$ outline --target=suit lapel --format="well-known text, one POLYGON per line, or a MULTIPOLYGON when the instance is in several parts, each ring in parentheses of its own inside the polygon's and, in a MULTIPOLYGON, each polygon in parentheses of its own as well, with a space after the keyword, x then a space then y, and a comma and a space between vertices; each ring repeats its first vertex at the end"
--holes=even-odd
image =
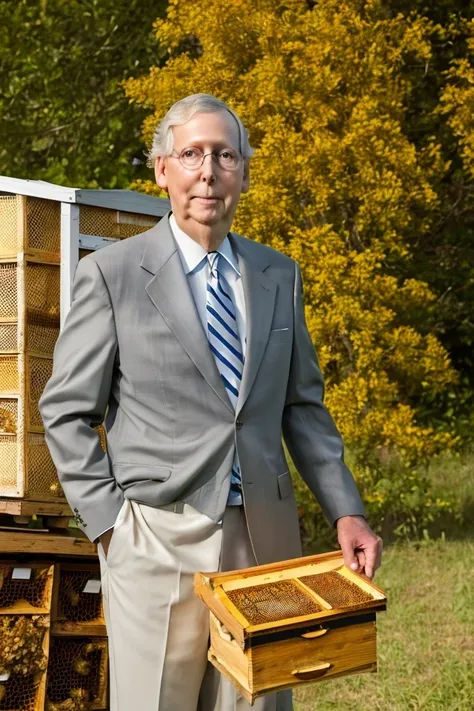
POLYGON ((265 275, 264 271, 269 264, 268 260, 262 257, 262 251, 256 249, 253 243, 236 235, 232 234, 231 239, 232 244, 238 256, 240 270, 242 277, 246 309, 247 333, 247 344, 245 361, 237 406, 237 414, 242 408, 249 395, 257 374, 269 336, 274 311, 277 287, 275 283, 265 275))
POLYGON ((194 301, 169 224, 167 214, 154 229, 149 231, 142 260, 141 267, 155 275, 146 286, 147 294, 183 347, 210 386, 226 406, 234 412, 209 347, 208 341, 200 320, 194 301))

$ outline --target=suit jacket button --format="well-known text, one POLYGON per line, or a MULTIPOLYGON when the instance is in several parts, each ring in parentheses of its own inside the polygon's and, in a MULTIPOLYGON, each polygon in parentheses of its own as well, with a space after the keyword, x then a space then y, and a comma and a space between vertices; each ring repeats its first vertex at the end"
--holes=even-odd
POLYGON ((241 420, 237 420, 236 423, 236 427, 239 431, 242 427, 243 425, 243 423, 241 420))

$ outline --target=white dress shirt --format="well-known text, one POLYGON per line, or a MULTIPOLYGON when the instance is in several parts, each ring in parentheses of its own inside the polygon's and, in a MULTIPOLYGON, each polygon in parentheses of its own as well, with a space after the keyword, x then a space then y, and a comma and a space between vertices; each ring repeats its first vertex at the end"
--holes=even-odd
MULTIPOLYGON (((180 229, 173 214, 171 214, 169 221, 172 232, 176 242, 183 269, 186 275, 203 328, 207 335, 207 283, 209 276, 209 263, 207 257, 208 252, 199 244, 180 229)), ((233 252, 227 236, 217 250, 224 260, 220 260, 220 270, 230 287, 230 295, 235 308, 238 330, 244 357, 246 350, 246 315, 243 285, 237 259, 233 252)))

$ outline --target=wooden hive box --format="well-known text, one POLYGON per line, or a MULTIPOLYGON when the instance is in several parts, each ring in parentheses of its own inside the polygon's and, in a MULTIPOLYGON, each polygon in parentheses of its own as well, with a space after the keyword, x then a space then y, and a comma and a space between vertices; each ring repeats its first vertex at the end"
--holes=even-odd
POLYGON ((108 647, 106 639, 79 637, 53 637, 51 642, 46 695, 46 711, 56 711, 56 709, 71 708, 66 702, 75 694, 86 703, 86 707, 92 710, 107 710, 108 647))
MULTIPOLYGON (((59 200, 16 194, 0 194, 0 497, 13 497, 38 502, 65 502, 64 496, 45 440, 43 423, 37 404, 52 373, 54 348, 60 329, 62 204, 59 200)), ((157 217, 97 206, 81 205, 78 216, 80 235, 93 245, 94 240, 110 237, 109 241, 124 239, 147 230, 157 222, 157 217)), ((80 258, 92 250, 83 248, 78 251, 80 258)), ((102 431, 101 440, 106 439, 102 431)))
POLYGON ((54 566, 49 562, 34 561, 29 563, 6 560, 0 562, 0 616, 5 614, 12 615, 49 614, 51 609, 54 572, 54 566), (14 575, 17 570, 28 572, 25 577, 19 578, 14 575))
POLYGON ((376 612, 386 608, 386 598, 383 592, 365 577, 354 573, 344 566, 342 553, 334 552, 236 571, 212 574, 198 573, 195 577, 195 591, 208 607, 211 614, 209 659, 225 676, 229 678, 251 704, 261 695, 329 678, 376 670, 376 612))
POLYGON ((57 636, 92 636, 106 637, 106 631, 100 582, 100 567, 98 563, 80 563, 62 562, 56 564, 55 584, 53 596, 52 617, 52 635, 57 636))
MULTIPOLYGON (((44 711, 47 674, 47 669, 25 674, 18 671, 6 672, 0 659, 0 710, 5 711, 44 711)), ((44 627, 41 648, 44 658, 44 665, 46 666, 49 655, 50 635, 48 616, 40 616, 35 624, 43 623, 44 627)), ((22 615, 6 615, 0 617, 2 628, 0 635, 0 643, 3 649, 12 642, 11 638, 8 634, 4 624, 7 620, 12 624, 22 619, 22 615)))
POLYGON ((38 406, 38 400, 52 371, 53 350, 59 333, 60 279, 60 204, 54 201, 16 195, 0 197, 0 495, 45 500, 62 497, 55 470, 44 437, 44 432, 38 406))

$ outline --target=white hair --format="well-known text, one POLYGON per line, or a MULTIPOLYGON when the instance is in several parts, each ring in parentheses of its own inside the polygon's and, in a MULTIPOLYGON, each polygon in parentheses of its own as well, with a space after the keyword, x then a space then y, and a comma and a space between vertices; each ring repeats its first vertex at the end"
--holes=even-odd
POLYGON ((232 115, 237 124, 239 132, 239 148, 244 159, 249 159, 255 151, 249 144, 248 133, 237 114, 233 111, 223 102, 211 95, 201 93, 188 96, 175 103, 157 126, 154 132, 152 145, 148 155, 148 167, 153 167, 155 160, 159 157, 171 155, 174 147, 173 126, 184 125, 195 113, 211 113, 219 111, 226 111, 232 115))

